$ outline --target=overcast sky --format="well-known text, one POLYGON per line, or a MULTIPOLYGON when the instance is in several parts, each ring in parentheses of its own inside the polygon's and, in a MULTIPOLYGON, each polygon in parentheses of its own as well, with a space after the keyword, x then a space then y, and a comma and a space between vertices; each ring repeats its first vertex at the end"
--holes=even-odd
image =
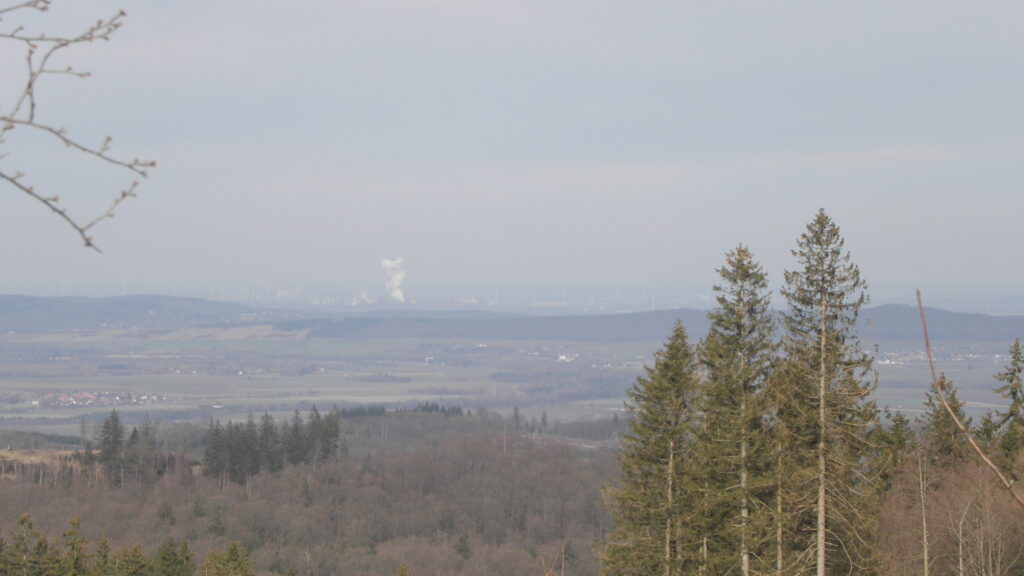
MULTIPOLYGON (((453 293, 488 295, 496 282, 510 292, 517 285, 549 286, 556 301, 565 285, 575 298, 603 290, 655 290, 663 302, 697 303, 708 291, 724 253, 740 242, 749 245, 778 285, 801 229, 822 206, 835 218, 878 301, 912 301, 914 286, 961 308, 1021 313, 1024 156, 1024 6, 1015 2, 679 2, 397 0, 272 2, 260 0, 203 2, 55 0, 50 14, 25 20, 27 26, 53 34, 73 30, 124 7, 129 16, 113 42, 74 49, 62 61, 93 72, 86 81, 54 76, 38 86, 39 116, 92 143, 112 134, 116 152, 158 160, 160 166, 116 217, 95 230, 103 256, 82 248, 71 229, 11 188, 0 189, 0 292, 86 293, 225 290, 234 299, 245 285, 315 291, 316 286, 385 296, 381 259, 403 257, 409 297, 443 288, 453 293)), ((47 141, 18 134, 7 139, 0 167, 20 170, 83 217, 99 211, 130 177, 97 168, 47 141)), ((0 69, 8 79, 20 73, 19 47, 1 43, 0 69)), ((0 106, 10 106, 12 82, 2 83, 0 106)))

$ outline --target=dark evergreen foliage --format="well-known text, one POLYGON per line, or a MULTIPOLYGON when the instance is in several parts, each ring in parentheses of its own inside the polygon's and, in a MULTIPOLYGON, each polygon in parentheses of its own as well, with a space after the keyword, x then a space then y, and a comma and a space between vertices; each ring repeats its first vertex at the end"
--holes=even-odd
POLYGON ((943 374, 937 380, 941 391, 930 388, 926 391, 925 412, 919 418, 922 431, 921 440, 933 460, 942 468, 961 464, 970 456, 971 450, 966 439, 943 404, 940 394, 944 396, 950 407, 959 420, 969 427, 971 422, 964 412, 964 403, 958 399, 957 392, 954 383, 943 374))
POLYGON ((787 442, 796 444, 795 457, 782 459, 784 483, 779 489, 786 508, 791 510, 782 569, 802 570, 816 569, 818 574, 870 570, 873 560, 871 514, 866 511, 877 502, 881 472, 879 454, 872 442, 879 424, 877 407, 870 397, 875 385, 871 358, 861 350, 855 327, 860 310, 868 301, 865 282, 846 249, 838 227, 826 213, 820 209, 799 238, 794 253, 799 267, 786 273, 782 294, 788 306, 783 316, 785 367, 778 381, 785 399, 778 414, 787 442))
POLYGON ((610 536, 604 552, 604 566, 609 574, 655 574, 669 576, 683 574, 699 563, 694 544, 694 521, 698 513, 697 491, 692 483, 694 473, 688 452, 698 427, 697 398, 699 381, 696 356, 682 324, 677 322, 671 336, 655 357, 655 363, 628 391, 631 420, 629 432, 623 436, 620 456, 621 474, 620 485, 611 492, 616 528, 610 536))
POLYGON ((321 416, 314 406, 305 420, 296 410, 291 420, 278 426, 270 414, 264 413, 258 425, 251 414, 244 423, 230 421, 223 427, 218 420, 211 423, 203 459, 204 473, 208 476, 243 484, 262 471, 279 472, 286 463, 295 466, 307 463, 317 466, 323 462, 334 458, 340 453, 341 411, 335 407, 325 416, 321 416))
MULTIPOLYGON (((30 516, 24 515, 19 519, 9 544, 0 536, 0 574, 15 576, 193 576, 197 574, 194 558, 186 542, 176 543, 174 539, 167 538, 150 558, 137 543, 114 551, 104 538, 90 551, 88 542, 82 534, 80 521, 74 518, 58 543, 50 542, 42 533, 36 530, 30 516)), ((248 554, 240 544, 234 543, 222 554, 213 549, 207 557, 202 575, 211 574, 225 576, 255 576, 248 554)))
POLYGON ((1001 373, 997 374, 995 378, 1004 384, 996 390, 1004 399, 1009 400, 1010 404, 1005 411, 997 414, 1000 436, 999 445, 1001 452, 1001 461, 1005 469, 1012 470, 1016 462, 1016 457, 1024 446, 1024 385, 1022 385, 1022 374, 1024 374, 1024 353, 1022 349, 1020 340, 1016 339, 1009 351, 1010 362, 1001 373))
POLYGON ((694 451, 701 491, 705 502, 702 526, 705 570, 711 573, 737 573, 745 575, 763 571, 770 565, 769 534, 774 459, 771 449, 771 421, 765 388, 773 363, 776 348, 774 325, 766 274, 743 245, 726 255, 725 265, 718 270, 722 283, 714 288, 718 305, 708 316, 712 327, 699 349, 701 361, 707 376, 702 387, 702 411, 704 419, 694 451))
POLYGON ((120 485, 123 468, 123 451, 125 429, 116 410, 112 410, 111 414, 104 420, 101 426, 99 444, 100 451, 99 460, 109 478, 116 484, 120 485))

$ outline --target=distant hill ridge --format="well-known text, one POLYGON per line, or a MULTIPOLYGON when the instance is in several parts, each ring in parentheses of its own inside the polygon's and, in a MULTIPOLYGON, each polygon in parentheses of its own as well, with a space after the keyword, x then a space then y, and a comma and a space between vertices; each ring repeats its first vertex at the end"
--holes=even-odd
MULTIPOLYGON (((964 341, 1012 342, 1016 338, 1024 337, 1024 316, 997 316, 975 313, 956 312, 935 308, 925 307, 930 338, 934 340, 945 341, 957 340, 964 341)), ((887 304, 866 309, 862 313, 859 329, 861 338, 867 340, 922 340, 922 331, 918 309, 914 306, 887 304)))
POLYGON ((447 319, 425 318, 365 317, 350 317, 328 322, 310 332, 309 338, 336 338, 359 339, 390 338, 437 338, 491 340, 547 340, 601 342, 660 341, 669 334, 676 319, 680 319, 692 334, 704 335, 709 327, 705 311, 690 309, 604 315, 544 316, 528 316, 485 318, 455 318, 447 319))
POLYGON ((195 298, 140 295, 96 298, 78 297, 41 297, 14 295, 0 295, 0 332, 54 332, 70 330, 92 330, 106 328, 179 328, 202 324, 230 322, 237 322, 252 310, 240 304, 217 302, 195 298))
MULTIPOLYGON (((324 318, 302 313, 252 308, 240 304, 166 296, 130 296, 105 298, 0 296, 0 332, 49 332, 111 328, 168 329, 246 323, 272 323, 278 331, 308 331, 310 338, 362 339, 431 338, 493 340, 552 340, 598 342, 663 341, 677 319, 681 319, 695 341, 708 331, 707 311, 694 309, 681 309, 631 313, 592 315, 538 316, 478 311, 385 310, 324 318)), ((929 307, 927 311, 931 337, 938 341, 968 341, 1009 342, 1024 334, 1024 316, 999 316, 954 312, 929 307)), ((920 340, 921 332, 917 309, 910 306, 889 304, 866 309, 862 313, 859 330, 863 340, 920 340)))
MULTIPOLYGON (((455 338, 489 340, 552 340, 604 342, 661 341, 667 337, 677 319, 682 321, 693 340, 704 337, 709 328, 706 310, 675 309, 647 312, 581 316, 527 316, 502 318, 446 319, 377 317, 350 317, 325 323, 310 332, 310 338, 337 338, 360 339, 387 338, 455 338)), ((939 309, 927 308, 930 337, 936 341, 962 341, 1009 342, 1024 334, 1024 316, 997 316, 952 312, 939 309)), ((922 340, 919 313, 915 307, 900 305, 884 305, 863 310, 859 324, 859 334, 865 341, 896 340, 922 340)))

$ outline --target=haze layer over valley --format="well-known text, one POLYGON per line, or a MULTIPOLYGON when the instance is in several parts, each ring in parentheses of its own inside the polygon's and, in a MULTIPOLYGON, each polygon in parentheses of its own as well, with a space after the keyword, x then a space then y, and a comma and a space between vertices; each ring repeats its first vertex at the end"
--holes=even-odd
MULTIPOLYGON (((145 413, 169 422, 243 419, 248 412, 285 414, 314 405, 410 407, 424 402, 510 412, 515 408, 538 417, 542 412, 565 420, 601 418, 622 412, 626 388, 639 376, 675 320, 682 319, 696 339, 708 330, 705 310, 685 309, 606 315, 534 315, 461 311, 373 311, 355 315, 322 317, 310 312, 260 308, 183 298, 135 296, 108 299, 0 297, 0 427, 76 434, 81 420, 94 421, 116 406, 131 418, 145 413)), ((928 310, 939 368, 956 381, 973 414, 995 406, 992 376, 1006 363, 1006 342, 1024 327, 1024 317, 968 314, 928 310)), ((860 332, 876 355, 880 386, 876 394, 881 405, 913 413, 920 410, 929 381, 916 309, 887 304, 864 311, 860 332)))

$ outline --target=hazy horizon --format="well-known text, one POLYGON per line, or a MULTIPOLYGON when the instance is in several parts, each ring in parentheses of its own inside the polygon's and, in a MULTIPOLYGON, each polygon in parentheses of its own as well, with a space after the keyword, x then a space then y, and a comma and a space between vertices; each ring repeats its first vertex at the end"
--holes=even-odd
MULTIPOLYGON (((464 2, 309 2, 289 6, 263 1, 194 4, 99 0, 88 3, 54 2, 50 13, 25 19, 27 30, 72 31, 124 8, 129 16, 112 41, 73 49, 59 62, 92 72, 90 79, 48 77, 38 87, 40 115, 92 143, 112 134, 116 153, 158 160, 159 166, 120 213, 94 231, 103 255, 82 248, 74 233, 37 203, 8 187, 0 197, 0 223, 10 239, 0 245, 0 293, 88 296, 146 292, 245 301, 253 292, 302 298, 381 299, 393 293, 381 261, 403 258, 400 288, 408 306, 466 300, 506 302, 622 302, 634 306, 707 305, 723 254, 741 242, 749 246, 778 288, 798 235, 821 206, 837 221, 875 303, 913 303, 913 288, 921 288, 929 305, 970 312, 1023 313, 1024 269, 1015 250, 1023 241, 1020 164, 1024 157, 1023 77, 1024 43, 1017 30, 1024 6, 1006 2, 979 7, 942 2, 923 10, 881 2, 853 6, 582 2, 481 5, 464 2)), ((73 213, 87 218, 103 208, 126 180, 47 142, 15 131, 4 146, 3 166, 24 170, 41 189, 60 194, 73 213)), ((0 70, 15 75, 21 62, 16 51, 0 55, 0 70)), ((0 106, 12 97, 0 88, 0 106)))
MULTIPOLYGON (((9 283, 0 283, 0 295, 20 295, 46 297, 62 297, 169 296, 238 303, 262 307, 333 311, 405 310, 412 311, 448 310, 475 310, 542 314, 613 313, 684 308, 708 310, 716 306, 710 286, 674 286, 577 284, 567 283, 497 285, 469 284, 462 285, 404 286, 407 297, 405 303, 389 298, 383 287, 276 285, 248 286, 215 284, 132 286, 81 286, 65 283, 16 288, 9 283)), ((1011 290, 983 294, 954 285, 944 285, 923 294, 926 306, 955 312, 997 315, 1023 315, 1024 306, 1011 290)), ((869 308, 889 304, 915 306, 914 287, 892 287, 881 290, 869 290, 869 308)), ((785 303, 775 288, 772 308, 780 309, 785 303)))

